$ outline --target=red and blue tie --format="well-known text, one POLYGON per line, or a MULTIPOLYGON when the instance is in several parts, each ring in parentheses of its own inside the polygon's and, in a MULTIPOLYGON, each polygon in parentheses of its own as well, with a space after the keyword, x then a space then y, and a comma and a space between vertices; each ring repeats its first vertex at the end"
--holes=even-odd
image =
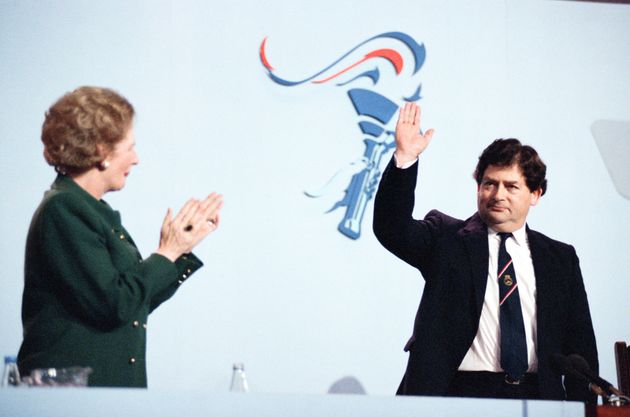
POLYGON ((501 366, 506 373, 506 377, 514 381, 518 381, 522 378, 528 367, 526 339, 524 325, 515 272, 511 258, 506 249, 506 240, 513 235, 509 233, 498 233, 501 239, 498 260, 498 275, 500 310, 499 316, 501 339, 501 366))

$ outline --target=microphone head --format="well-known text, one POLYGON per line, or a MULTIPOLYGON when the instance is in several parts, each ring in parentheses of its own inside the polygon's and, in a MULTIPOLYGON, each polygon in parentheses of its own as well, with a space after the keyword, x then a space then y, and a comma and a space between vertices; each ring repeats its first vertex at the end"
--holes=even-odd
POLYGON ((583 357, 577 354, 572 354, 568 356, 568 357, 574 369, 579 373, 583 374, 588 378, 590 382, 596 384, 604 390, 609 394, 613 394, 617 395, 618 390, 609 382, 593 372, 588 363, 583 357))
POLYGON ((570 374, 574 372, 573 367, 570 360, 565 356, 558 353, 553 353, 550 358, 552 370, 557 373, 564 375, 570 374))
POLYGON ((575 367, 570 358, 558 353, 556 353, 551 355, 551 367, 553 371, 562 375, 569 376, 577 379, 583 382, 590 383, 589 377, 575 367))
POLYGON ((574 369, 590 378, 595 378, 598 376, 593 373, 587 361, 581 356, 577 354, 572 354, 567 357, 570 363, 574 369))

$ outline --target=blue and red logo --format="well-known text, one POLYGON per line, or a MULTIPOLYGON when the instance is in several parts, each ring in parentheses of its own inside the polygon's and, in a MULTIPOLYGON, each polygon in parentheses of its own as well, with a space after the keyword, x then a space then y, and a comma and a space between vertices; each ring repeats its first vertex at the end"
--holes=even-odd
MULTIPOLYGON (((416 77, 425 60, 426 52, 423 44, 419 44, 409 35, 399 32, 387 32, 368 39, 358 44, 329 65, 312 75, 302 80, 289 80, 278 75, 277 71, 271 64, 267 55, 267 38, 263 39, 260 49, 260 58, 271 80, 282 86, 292 87, 307 83, 332 85, 347 88, 347 93, 359 118, 358 125, 363 135, 365 149, 361 158, 350 164, 353 174, 342 199, 334 204, 328 213, 340 207, 346 207, 346 211, 338 227, 339 232, 352 239, 358 239, 361 234, 361 225, 368 203, 372 199, 381 175, 381 164, 395 147, 394 133, 388 126, 403 101, 418 101, 421 97, 421 84, 417 82, 416 77), (365 79, 369 80, 370 88, 349 88, 351 84, 365 83, 365 79), (389 81, 405 81, 396 84, 389 81), (361 53, 361 49, 366 49, 366 53, 361 53)), ((326 187, 317 192, 307 191, 305 195, 316 198, 326 194, 326 187)))

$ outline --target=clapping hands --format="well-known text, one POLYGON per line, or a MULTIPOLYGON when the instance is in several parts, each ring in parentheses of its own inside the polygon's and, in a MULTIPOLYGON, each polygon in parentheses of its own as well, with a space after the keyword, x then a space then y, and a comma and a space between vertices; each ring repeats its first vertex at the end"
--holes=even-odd
POLYGON ((172 210, 168 209, 161 228, 160 239, 160 243, 157 252, 174 262, 182 254, 191 252, 193 248, 209 234, 218 228, 220 219, 220 211, 223 205, 223 196, 213 192, 203 200, 192 199, 188 200, 175 217, 173 217, 172 210))

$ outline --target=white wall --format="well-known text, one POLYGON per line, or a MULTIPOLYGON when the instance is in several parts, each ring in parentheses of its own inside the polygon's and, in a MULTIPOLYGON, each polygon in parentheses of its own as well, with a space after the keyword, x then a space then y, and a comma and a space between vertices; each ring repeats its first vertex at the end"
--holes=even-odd
MULTIPOLYGON (((296 80, 312 75, 364 40, 388 31, 404 32, 426 46, 427 58, 420 72, 424 126, 436 128, 436 137, 422 161, 415 214, 422 217, 432 207, 463 218, 475 211, 475 185, 471 177, 479 152, 495 137, 518 137, 537 148, 548 165, 549 192, 530 214, 529 225, 552 237, 574 244, 579 253, 599 347, 602 376, 614 381, 613 341, 630 339, 628 232, 630 202, 616 191, 589 129, 599 119, 630 121, 630 6, 563 1, 461 1, 396 0, 389 2, 318 1, 310 4, 280 0, 227 2, 183 1, 0 1, 0 215, 0 266, 0 354, 17 353, 21 339, 20 310, 24 243, 30 217, 55 174, 44 162, 39 137, 44 110, 63 93, 83 84, 110 86, 128 97, 137 109, 136 137, 141 161, 122 192, 107 195, 145 255, 156 249, 159 225, 167 207, 179 207, 187 198, 218 189, 226 198, 221 228, 195 251, 207 264, 173 298, 154 313, 149 324, 149 386, 207 386, 210 391, 228 390, 232 361, 244 361, 253 391, 324 393, 335 380, 345 375, 356 375, 370 394, 392 395, 407 363, 402 348, 410 332, 423 284, 419 274, 381 248, 371 232, 371 201, 364 219, 362 237, 350 240, 335 230, 345 209, 324 213, 342 196, 347 177, 336 184, 335 192, 318 200, 305 197, 303 191, 320 185, 364 152, 357 116, 343 88, 331 83, 282 87, 269 79, 258 55, 260 42, 268 36, 267 55, 282 76, 296 80)), ((375 60, 382 72, 386 93, 393 78, 389 64, 375 60)))

